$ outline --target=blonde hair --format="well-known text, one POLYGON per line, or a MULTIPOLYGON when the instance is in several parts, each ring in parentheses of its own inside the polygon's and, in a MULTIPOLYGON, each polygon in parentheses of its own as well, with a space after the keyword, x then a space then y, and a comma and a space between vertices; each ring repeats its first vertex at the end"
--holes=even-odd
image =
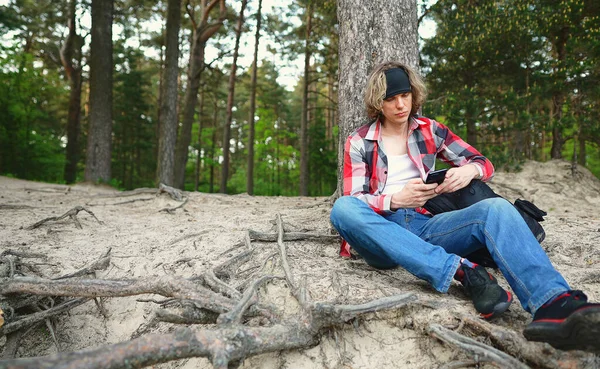
POLYGON ((373 119, 378 118, 381 114, 383 102, 386 93, 387 85, 385 71, 395 68, 401 68, 407 73, 411 87, 412 101, 411 115, 415 115, 422 105, 425 100, 427 93, 426 87, 422 78, 414 69, 400 62, 384 62, 375 67, 369 76, 365 92, 364 100, 368 117, 373 119))

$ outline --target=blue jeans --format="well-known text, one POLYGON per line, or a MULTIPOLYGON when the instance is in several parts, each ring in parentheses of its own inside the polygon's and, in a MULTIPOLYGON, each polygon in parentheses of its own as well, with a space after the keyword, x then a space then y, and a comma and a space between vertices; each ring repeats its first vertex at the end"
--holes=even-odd
POLYGON ((383 269, 400 266, 419 278, 428 281, 438 291, 447 292, 462 257, 485 246, 519 299, 524 309, 532 313, 554 296, 570 289, 569 285, 554 267, 519 213, 507 200, 499 198, 486 199, 464 209, 431 216, 421 214, 412 209, 399 209, 391 214, 379 215, 364 202, 354 197, 344 196, 335 201, 331 214, 331 222, 343 238, 373 267, 383 269))

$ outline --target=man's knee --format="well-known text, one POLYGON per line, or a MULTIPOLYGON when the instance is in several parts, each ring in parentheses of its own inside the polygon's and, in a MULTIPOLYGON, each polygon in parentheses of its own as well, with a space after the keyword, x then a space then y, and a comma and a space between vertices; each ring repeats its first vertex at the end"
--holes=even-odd
POLYGON ((340 224, 346 224, 353 221, 357 220, 358 209, 361 205, 362 201, 354 197, 350 196, 344 196, 337 199, 334 204, 330 215, 330 219, 333 225, 337 227, 340 224))

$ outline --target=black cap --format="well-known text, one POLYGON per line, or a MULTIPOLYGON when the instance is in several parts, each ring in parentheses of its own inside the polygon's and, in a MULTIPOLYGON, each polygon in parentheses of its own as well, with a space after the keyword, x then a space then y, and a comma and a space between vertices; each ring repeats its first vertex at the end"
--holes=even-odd
POLYGON ((394 68, 385 71, 386 80, 387 84, 386 94, 384 98, 385 99, 392 97, 399 94, 409 92, 411 91, 411 87, 408 76, 405 70, 401 68, 394 68))

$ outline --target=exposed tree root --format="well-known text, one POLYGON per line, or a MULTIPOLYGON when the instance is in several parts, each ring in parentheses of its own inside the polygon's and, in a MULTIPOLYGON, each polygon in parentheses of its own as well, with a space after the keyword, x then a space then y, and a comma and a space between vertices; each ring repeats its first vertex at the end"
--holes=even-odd
POLYGON ((131 280, 100 280, 96 279, 64 280, 51 280, 34 277, 13 278, 3 282, 0 286, 0 294, 4 295, 17 293, 22 294, 33 294, 45 296, 66 296, 94 298, 99 297, 120 297, 144 294, 156 294, 166 297, 172 297, 180 299, 186 299, 194 301, 198 307, 205 308, 219 313, 227 311, 233 306, 231 300, 204 287, 185 279, 166 276, 154 278, 131 280))
POLYGON ((187 198, 185 198, 185 199, 181 204, 176 207, 170 208, 164 208, 159 210, 159 212, 166 212, 170 214, 174 214, 177 209, 182 208, 186 205, 189 199, 187 198))
POLYGON ((80 211, 84 211, 91 215, 95 219, 101 224, 103 224, 94 214, 91 210, 88 209, 81 206, 77 206, 58 217, 52 217, 46 218, 26 228, 28 230, 35 229, 48 222, 53 221, 59 221, 68 217, 74 221, 77 228, 82 229, 82 227, 78 219, 77 220, 77 215, 80 211))
MULTIPOLYGON (((248 231, 243 241, 221 254, 230 258, 190 279, 168 276, 123 280, 88 279, 90 275, 108 267, 110 250, 95 261, 78 271, 54 278, 22 277, 15 274, 21 254, 7 250, 0 255, 0 265, 10 265, 7 275, 0 279, 0 302, 5 312, 6 323, 0 327, 0 335, 8 336, 0 368, 139 368, 183 358, 206 357, 219 369, 236 367, 246 358, 263 353, 311 347, 318 344, 325 330, 332 328, 341 362, 344 355, 336 328, 352 320, 357 328, 360 323, 356 318, 369 313, 399 308, 411 304, 437 309, 445 306, 418 299, 411 293, 404 293, 358 304, 343 305, 330 302, 314 302, 302 273, 294 273, 295 257, 288 255, 286 240, 309 240, 323 242, 337 240, 338 236, 285 232, 283 219, 278 213, 276 220, 277 234, 271 234, 248 231), (148 294, 164 296, 166 300, 138 299, 161 306, 131 335, 131 341, 79 351, 34 358, 14 359, 22 332, 45 323, 53 336, 55 328, 49 319, 93 298, 130 296, 148 294), (275 279, 283 281, 298 304, 299 311, 287 317, 276 307, 262 300, 267 295, 265 285, 274 284, 275 279), (173 333, 151 334, 154 329, 165 323, 194 326, 175 329, 173 333), (40 307, 36 313, 25 315, 19 312, 25 307, 40 307), (278 243, 260 248, 252 245, 252 240, 278 243)), ((459 329, 452 331, 435 322, 411 323, 410 327, 467 353, 469 361, 462 355, 452 362, 444 365, 444 369, 473 367, 483 363, 503 368, 592 369, 596 363, 593 355, 580 352, 562 352, 544 344, 528 342, 520 333, 470 317, 463 317, 459 329), (482 336, 486 343, 479 341, 482 336)), ((348 300, 348 286, 342 286, 334 271, 332 289, 338 292, 336 302, 342 296, 348 300)), ((370 278, 378 278, 387 273, 369 271, 370 278)), ((198 233, 172 242, 177 242, 202 234, 198 233)), ((103 306, 96 300, 99 311, 104 311, 103 306)), ((416 314, 405 318, 413 321, 416 314)), ((57 348, 61 343, 54 337, 57 348)))
MULTIPOLYGON (((339 242, 341 238, 337 235, 333 235, 317 234, 294 232, 286 232, 284 235, 284 241, 301 241, 306 240, 328 242, 339 242)), ((249 234, 251 239, 264 242, 276 242, 278 237, 278 233, 266 233, 249 230, 249 234)))
POLYGON ((13 360, 8 360, 3 363, 7 369, 31 369, 102 368, 106 369, 119 368, 140 368, 177 359, 193 357, 208 357, 212 362, 214 367, 226 369, 230 362, 263 353, 313 346, 318 343, 319 333, 323 328, 342 324, 364 312, 400 307, 415 300, 414 294, 403 294, 396 297, 373 301, 367 311, 363 306, 338 306, 326 304, 314 304, 308 307, 312 317, 311 321, 267 327, 249 327, 241 325, 234 325, 229 328, 199 329, 182 328, 171 334, 147 335, 127 342, 99 347, 95 349, 64 353, 44 357, 13 360))

